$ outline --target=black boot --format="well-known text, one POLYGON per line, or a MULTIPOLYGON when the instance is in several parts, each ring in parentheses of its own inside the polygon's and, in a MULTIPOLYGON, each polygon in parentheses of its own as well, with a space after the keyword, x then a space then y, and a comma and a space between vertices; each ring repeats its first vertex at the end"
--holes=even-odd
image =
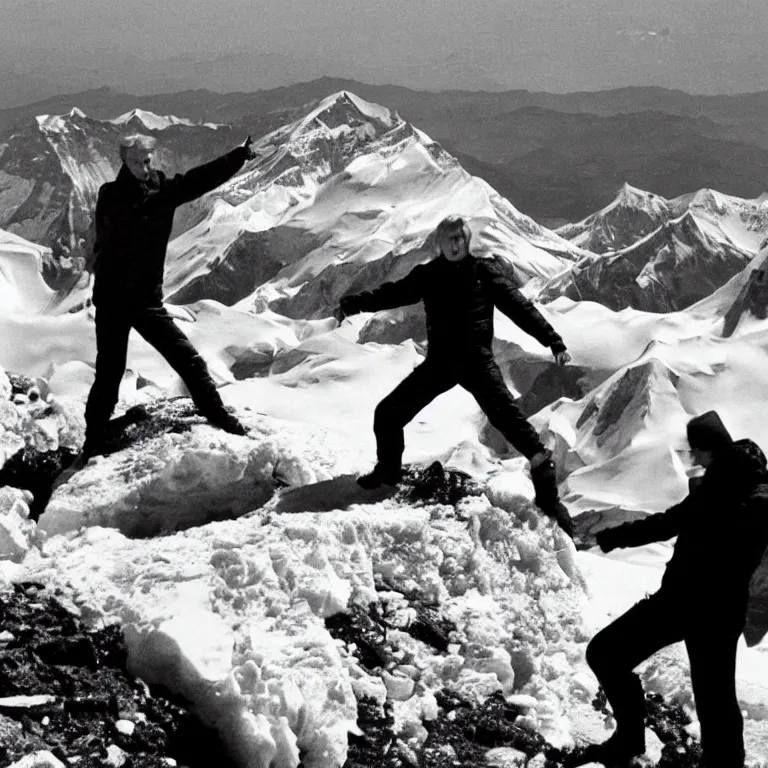
POLYGON ((211 425, 219 428, 229 433, 243 436, 248 434, 248 430, 239 420, 235 415, 224 409, 220 411, 212 414, 206 414, 207 419, 211 425))
POLYGON ((607 741, 600 744, 592 744, 574 754, 575 761, 566 761, 567 766, 578 766, 593 763, 601 763, 608 768, 624 768, 633 764, 633 759, 645 754, 644 734, 638 738, 631 740, 619 737, 615 732, 607 741))
POLYGON ((555 520, 566 534, 573 538, 574 532, 573 522, 569 512, 560 500, 556 479, 556 469, 550 451, 543 451, 545 458, 534 464, 534 460, 540 455, 531 458, 531 477, 536 494, 535 502, 544 513, 555 520))
POLYGON ((358 477, 357 482, 360 486, 366 490, 372 490, 378 488, 383 485, 394 486, 398 484, 402 478, 402 467, 387 466, 380 463, 377 463, 371 472, 358 477))

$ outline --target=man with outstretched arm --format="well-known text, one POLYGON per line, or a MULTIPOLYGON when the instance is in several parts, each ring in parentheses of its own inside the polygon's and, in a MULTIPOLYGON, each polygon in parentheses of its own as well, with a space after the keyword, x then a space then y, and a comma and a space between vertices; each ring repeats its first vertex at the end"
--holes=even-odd
POLYGON ((607 765, 622 765, 645 752, 645 703, 641 680, 632 670, 658 650, 675 642, 684 641, 689 656, 692 686, 701 730, 701 743, 705 768, 744 768, 743 722, 735 691, 736 643, 745 626, 750 580, 768 544, 768 470, 764 453, 751 439, 733 440, 716 412, 710 411, 688 422, 687 433, 694 464, 705 467, 705 474, 682 502, 661 513, 601 531, 595 537, 604 553, 619 547, 638 546, 677 537, 672 557, 667 564, 659 591, 639 602, 596 635, 587 647, 587 660, 603 688, 616 720, 616 731, 605 743, 589 746, 581 757, 581 762, 601 762, 607 765))
POLYGON ((132 327, 161 354, 184 381, 197 408, 212 424, 234 434, 245 434, 245 429, 235 417, 225 409, 205 362, 163 306, 162 286, 166 251, 176 208, 212 190, 232 177, 254 154, 250 135, 243 145, 217 159, 171 178, 152 166, 156 142, 153 137, 136 134, 121 139, 120 148, 122 165, 116 179, 100 187, 95 214, 94 273, 93 302, 95 308, 97 352, 95 379, 89 394, 85 411, 86 435, 81 462, 101 450, 106 428, 117 401, 120 382, 125 370, 129 334, 132 327))
POLYGON ((524 330, 550 349, 558 365, 565 365, 570 359, 562 339, 527 298, 510 282, 497 258, 477 258, 469 252, 470 230, 462 217, 450 216, 438 225, 435 235, 437 258, 415 268, 402 280, 383 284, 377 289, 343 297, 337 311, 338 318, 362 312, 387 309, 423 301, 426 314, 428 349, 426 359, 376 407, 374 421, 378 460, 372 472, 359 478, 358 483, 367 489, 396 484, 401 478, 404 447, 404 427, 427 405, 440 394, 459 384, 473 395, 493 426, 530 461, 537 503, 544 512, 557 520, 565 531, 572 536, 572 524, 569 513, 559 499, 551 453, 544 448, 537 433, 523 415, 506 385, 492 352, 494 306, 498 308, 524 330))

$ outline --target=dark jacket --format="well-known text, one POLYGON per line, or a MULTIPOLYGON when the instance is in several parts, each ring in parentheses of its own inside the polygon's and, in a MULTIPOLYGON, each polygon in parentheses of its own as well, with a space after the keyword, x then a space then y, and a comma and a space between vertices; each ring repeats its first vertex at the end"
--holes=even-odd
POLYGON ((484 357, 490 356, 494 330, 493 322, 494 306, 499 309, 523 330, 556 353, 566 350, 563 340, 535 307, 516 287, 505 274, 498 258, 479 259, 470 255, 458 262, 451 262, 441 256, 428 263, 417 266, 403 280, 385 283, 376 289, 342 299, 341 308, 347 314, 388 309, 423 301, 426 315, 429 357, 442 356, 453 358, 459 353, 472 353, 484 357))
POLYGON ((599 532, 597 539, 603 549, 637 546, 678 536, 673 554, 667 565, 662 581, 661 591, 697 607, 714 606, 740 616, 746 611, 750 580, 768 545, 768 474, 765 455, 752 440, 739 440, 719 452, 699 483, 685 499, 665 512, 599 532))
POLYGON ((166 250, 172 227, 176 207, 209 192, 233 176, 246 160, 247 150, 242 146, 219 158, 168 180, 162 171, 153 170, 148 180, 142 181, 133 176, 126 166, 122 166, 115 181, 101 185, 95 215, 94 272, 93 304, 98 307, 136 309, 162 306, 162 287, 166 250))

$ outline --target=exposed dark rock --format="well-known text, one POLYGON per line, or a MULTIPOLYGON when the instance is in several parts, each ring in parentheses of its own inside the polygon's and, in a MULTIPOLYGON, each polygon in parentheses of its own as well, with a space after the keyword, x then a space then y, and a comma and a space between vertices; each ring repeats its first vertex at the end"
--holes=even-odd
POLYGON ((38 385, 35 379, 29 376, 22 374, 7 372, 7 375, 11 384, 12 389, 11 396, 20 395, 26 395, 38 385))
POLYGON ((454 505, 463 497, 481 495, 483 491, 482 487, 470 475, 457 470, 444 468, 440 462, 436 461, 426 467, 410 466, 405 468, 402 481, 398 484, 398 488, 395 498, 400 501, 411 504, 418 502, 454 505))
POLYGON ((373 671, 378 668, 384 668, 392 659, 392 647, 387 648, 386 628, 381 620, 377 621, 373 618, 373 611, 366 612, 358 606, 354 606, 349 614, 340 613, 325 619, 326 628, 334 639, 343 640, 346 644, 356 646, 355 655, 363 666, 369 671, 373 671))
POLYGON ((54 481, 66 467, 70 465, 76 456, 76 452, 68 448, 59 448, 54 451, 41 452, 27 445, 8 459, 0 470, 0 487, 5 485, 28 490, 33 494, 33 500, 30 506, 30 518, 36 521, 49 501, 54 481))
MULTIPOLYGON (((699 768, 701 757, 700 744, 684 728, 690 723, 690 719, 679 705, 669 704, 657 693, 646 694, 646 727, 651 729, 664 744, 661 758, 655 768, 699 768)), ((550 750, 547 757, 562 761, 564 768, 580 765, 579 758, 584 747, 580 746, 566 754, 556 750, 550 750)), ((609 710, 604 692, 601 688, 593 701, 594 709, 607 715, 609 710)))
POLYGON ((0 768, 7 766, 29 753, 46 748, 68 766, 75 757, 79 767, 96 768, 105 765, 108 747, 114 743, 128 754, 126 765, 135 768, 159 768, 168 764, 162 759, 171 757, 180 764, 200 768, 214 765, 231 768, 216 734, 203 726, 182 704, 156 691, 150 692, 142 682, 128 676, 125 670, 126 652, 121 629, 115 624, 94 632, 86 631, 78 617, 64 606, 63 602, 40 585, 25 583, 0 594, 0 621, 3 630, 13 635, 0 648, 0 697, 47 695, 47 703, 32 707, 3 707, 0 716, 0 768), (132 734, 123 733, 115 727, 118 720, 130 720, 135 726, 132 734))
POLYGON ((358 712, 357 719, 358 725, 363 732, 362 736, 350 734, 348 754, 344 768, 401 768, 404 764, 397 749, 394 734, 394 719, 391 705, 386 701, 382 707, 373 699, 363 698, 358 701, 358 712))
POLYGON ((101 454, 107 455, 117 452, 137 443, 153 438, 165 433, 181 433, 189 431, 193 423, 205 423, 205 418, 199 414, 191 399, 186 396, 149 404, 133 406, 120 416, 113 419, 109 422, 101 454))
MULTIPOLYGON (((426 768, 469 768, 483 764, 485 752, 495 746, 512 746, 530 756, 541 753, 550 746, 541 736, 513 724, 521 710, 507 703, 499 691, 480 704, 469 701, 447 690, 442 690, 436 697, 440 708, 437 720, 423 723, 430 733, 417 757, 419 766, 426 768)), ((382 606, 373 603, 368 612, 356 606, 347 614, 339 614, 326 620, 326 626, 334 638, 344 640, 364 667, 371 673, 393 664, 397 647, 387 636, 386 603, 382 606)), ((354 766, 372 765, 395 766, 409 764, 398 751, 392 729, 394 724, 388 702, 382 707, 364 698, 358 705, 358 724, 365 735, 350 739, 350 756, 347 765, 354 766)), ((431 606, 426 606, 415 594, 405 595, 418 618, 401 629, 442 652, 447 651, 448 635, 456 627, 431 606)))
POLYGON ((442 691, 436 696, 440 710, 439 718, 432 723, 424 723, 430 733, 423 747, 421 764, 426 768, 447 768, 451 766, 478 766, 485 763, 485 753, 491 748, 504 746, 513 748, 531 757, 545 752, 550 746, 541 735, 515 725, 514 721, 521 713, 520 709, 507 703, 502 693, 496 692, 479 705, 449 692, 442 691), (444 748, 449 744, 453 754, 444 748))

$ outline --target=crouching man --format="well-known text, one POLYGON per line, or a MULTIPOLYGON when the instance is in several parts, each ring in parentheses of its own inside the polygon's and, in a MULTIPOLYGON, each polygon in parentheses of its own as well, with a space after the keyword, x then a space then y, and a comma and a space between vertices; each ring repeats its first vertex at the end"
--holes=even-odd
POLYGON ((336 317, 387 309, 423 301, 426 314, 428 347, 426 359, 376 407, 373 426, 377 444, 377 462, 372 472, 358 478, 358 484, 367 489, 396 484, 401 478, 404 447, 404 427, 435 398, 458 384, 471 393, 489 420, 516 449, 529 459, 538 506, 572 536, 572 522, 566 507, 560 502, 551 453, 544 448, 537 433, 523 415, 506 385, 492 352, 494 306, 498 308, 520 327, 550 349, 558 365, 566 365, 570 358, 562 339, 534 306, 505 275, 498 259, 475 258, 469 251, 470 230, 461 216, 450 216, 438 225, 435 235, 437 257, 428 263, 417 266, 401 281, 384 283, 378 289, 342 297, 336 317))
POLYGON ((763 451, 747 438, 734 442, 716 412, 710 411, 688 422, 687 434, 694 463, 705 468, 705 475, 684 500, 665 512, 598 532, 596 539, 604 553, 619 547, 638 546, 677 537, 672 557, 667 564, 660 589, 634 606, 597 634, 587 647, 587 660, 604 689, 616 722, 615 732, 606 742, 588 747, 581 760, 621 766, 645 751, 644 696, 640 679, 632 670, 658 650, 675 642, 684 641, 689 656, 692 687, 701 730, 701 743, 705 768, 744 768, 743 722, 735 691, 736 643, 745 626, 750 580, 768 544, 768 471, 763 451))

